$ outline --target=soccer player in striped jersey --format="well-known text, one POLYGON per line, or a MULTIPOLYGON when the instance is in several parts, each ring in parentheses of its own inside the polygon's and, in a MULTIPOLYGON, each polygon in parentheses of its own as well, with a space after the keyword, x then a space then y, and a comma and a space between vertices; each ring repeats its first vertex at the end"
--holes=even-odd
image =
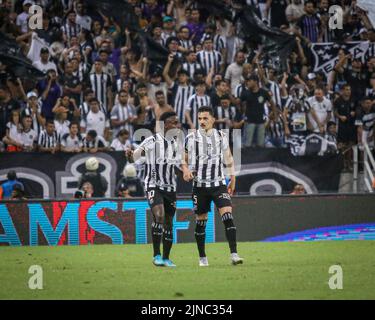
POLYGON ((235 182, 234 161, 230 149, 228 139, 224 133, 213 128, 215 121, 213 110, 209 107, 201 107, 198 111, 198 116, 200 129, 188 135, 185 141, 185 156, 182 165, 183 177, 185 181, 193 180, 193 192, 192 196, 196 218, 195 236, 199 253, 199 266, 208 266, 208 261, 205 250, 205 231, 212 200, 214 202, 220 214, 225 227, 226 236, 229 244, 231 255, 231 260, 233 265, 242 264, 243 260, 237 253, 236 230, 233 219, 231 197, 235 190, 235 182), (226 184, 224 169, 224 163, 228 171, 231 180, 227 188, 226 184))
POLYGON ((195 87, 196 93, 191 96, 188 100, 187 105, 185 109, 185 119, 190 128, 190 129, 194 129, 198 128, 198 110, 200 107, 207 106, 211 106, 211 98, 207 95, 206 94, 206 83, 202 81, 203 82, 198 82, 195 87))
POLYGON ((153 264, 157 266, 176 267, 169 257, 173 241, 173 219, 176 209, 176 186, 175 167, 181 163, 181 158, 182 152, 178 150, 178 142, 172 135, 176 130, 178 123, 176 112, 165 112, 160 118, 160 122, 164 122, 164 131, 161 131, 145 139, 141 144, 134 152, 133 157, 135 161, 144 155, 146 158, 146 164, 144 184, 148 200, 153 216, 152 231, 153 253, 153 264), (160 247, 163 241, 163 254, 161 257, 160 247))

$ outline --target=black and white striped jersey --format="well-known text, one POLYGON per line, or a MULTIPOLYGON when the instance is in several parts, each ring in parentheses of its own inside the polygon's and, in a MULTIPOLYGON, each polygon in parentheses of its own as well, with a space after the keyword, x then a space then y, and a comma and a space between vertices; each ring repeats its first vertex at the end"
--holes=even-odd
POLYGON ((369 131, 373 130, 375 121, 375 107, 373 106, 370 110, 370 111, 366 113, 365 111, 361 109, 357 110, 357 113, 355 123, 356 126, 362 126, 364 131, 370 132, 369 131))
POLYGON ((88 71, 88 67, 86 63, 81 62, 79 65, 78 70, 74 71, 73 74, 74 76, 78 77, 81 82, 84 81, 87 74, 89 70, 88 71))
POLYGON ((180 43, 183 48, 188 50, 192 50, 193 46, 193 44, 192 40, 180 40, 180 43))
POLYGON ((84 138, 82 143, 84 148, 90 148, 88 149, 95 148, 104 148, 108 146, 108 145, 107 141, 101 136, 99 134, 94 140, 90 141, 87 140, 86 137, 84 138))
POLYGON ((174 109, 177 115, 180 122, 181 123, 185 123, 185 112, 188 101, 189 98, 194 94, 195 90, 193 86, 191 85, 187 85, 183 86, 178 84, 178 82, 175 82, 171 88, 172 94, 170 103, 174 109))
MULTIPOLYGON (((214 50, 215 50, 221 53, 221 51, 227 47, 227 42, 225 37, 219 34, 216 34, 213 38, 213 44, 214 50)), ((202 37, 202 43, 204 38, 205 39, 209 35, 205 33, 202 37)))
POLYGON ((214 73, 219 73, 220 69, 220 65, 222 64, 222 57, 221 53, 215 50, 208 52, 210 51, 201 50, 203 51, 198 52, 197 55, 197 60, 201 65, 206 75, 209 73, 212 68, 214 68, 214 73))
POLYGON ((190 113, 190 116, 195 128, 198 128, 198 110, 199 108, 204 106, 209 107, 211 107, 211 99, 208 95, 198 96, 197 94, 193 94, 188 100, 186 107, 186 111, 190 113))
POLYGON ((288 96, 285 100, 283 109, 287 108, 288 112, 288 122, 289 128, 292 134, 306 134, 307 130, 308 119, 308 115, 312 109, 310 104, 306 99, 298 100, 292 98, 294 97, 288 96))
POLYGON ((241 93, 242 95, 243 90, 246 90, 245 84, 238 84, 235 89, 234 96, 236 99, 240 99, 241 97, 241 93))
POLYGON ((79 37, 79 33, 81 32, 81 26, 78 24, 71 25, 67 22, 66 24, 61 27, 62 32, 65 34, 69 42, 72 37, 79 37))
MULTIPOLYGON (((43 129, 43 126, 39 122, 36 114, 33 114, 32 109, 28 106, 21 112, 21 116, 22 118, 25 116, 31 116, 32 118, 32 124, 31 128, 39 135, 43 129)), ((42 111, 42 107, 41 103, 38 103, 38 112, 40 115, 42 111)))
POLYGON ((59 136, 57 132, 55 130, 52 135, 48 135, 47 131, 45 130, 44 130, 39 134, 38 145, 39 147, 48 148, 53 148, 58 146, 60 142, 59 136))
POLYGON ((144 140, 139 147, 145 152, 145 169, 144 178, 145 190, 147 191, 153 188, 157 188, 164 191, 171 192, 176 192, 176 184, 175 167, 181 163, 182 147, 180 151, 176 139, 167 139, 160 134, 156 134, 144 140))
MULTIPOLYGON (((225 108, 221 106, 218 106, 214 108, 214 113, 216 120, 228 119, 232 121, 236 121, 238 117, 237 116, 237 110, 235 106, 230 106, 227 108, 225 108)), ((227 123, 219 123, 215 125, 218 130, 228 129, 231 129, 228 125, 227 123)))
POLYGON ((89 77, 90 81, 90 85, 95 94, 95 96, 103 105, 106 111, 106 115, 108 111, 108 93, 110 89, 111 91, 112 85, 111 77, 109 74, 105 73, 99 74, 95 73, 91 73, 89 77))
MULTIPOLYGON (((127 120, 131 117, 135 117, 136 115, 136 111, 134 106, 127 104, 126 106, 122 106, 120 103, 115 105, 111 112, 110 119, 113 120, 123 121, 127 120)), ((125 129, 129 131, 130 136, 133 136, 133 126, 131 123, 127 122, 126 123, 120 126, 116 127, 113 128, 113 134, 115 138, 120 131, 120 130, 125 129)))
POLYGON ((271 99, 272 99, 277 107, 281 110, 282 108, 282 103, 281 92, 280 87, 278 83, 274 81, 268 80, 268 82, 265 87, 267 89, 272 93, 271 99))
POLYGON ((191 63, 186 62, 182 64, 182 69, 188 72, 190 76, 190 79, 194 79, 195 72, 197 71, 204 70, 199 62, 191 63))
POLYGON ((269 138, 273 139, 277 138, 281 138, 284 137, 284 133, 285 129, 283 120, 282 115, 279 115, 279 117, 277 121, 273 120, 270 120, 268 128, 266 134, 267 134, 269 138))
POLYGON ((229 142, 227 136, 221 131, 213 129, 209 135, 203 130, 197 130, 186 137, 185 144, 185 151, 188 155, 188 164, 190 169, 194 175, 193 185, 196 187, 206 187, 210 188, 214 187, 218 187, 222 185, 226 185, 224 170, 224 152, 229 149, 229 142))

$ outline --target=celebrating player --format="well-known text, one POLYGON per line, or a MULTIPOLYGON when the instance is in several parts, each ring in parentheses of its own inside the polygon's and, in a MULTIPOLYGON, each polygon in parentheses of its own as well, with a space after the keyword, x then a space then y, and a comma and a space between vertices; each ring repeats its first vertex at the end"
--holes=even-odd
POLYGON ((158 266, 174 267, 176 266, 169 258, 170 253, 173 241, 173 219, 176 209, 176 187, 175 166, 181 162, 181 152, 178 151, 176 138, 171 134, 178 124, 177 116, 175 112, 164 112, 160 118, 160 122, 164 122, 164 132, 161 130, 156 134, 144 140, 139 147, 134 152, 134 160, 138 159, 142 156, 146 156, 145 181, 144 180, 148 201, 153 215, 152 232, 152 239, 154 252, 153 265, 158 266), (163 243, 163 257, 160 252, 161 240, 163 243))
POLYGON ((229 244, 231 255, 231 260, 233 265, 242 264, 243 260, 237 253, 236 230, 233 219, 231 197, 235 190, 235 185, 234 162, 229 146, 228 139, 224 133, 213 128, 215 121, 213 110, 209 107, 201 107, 198 111, 198 121, 200 129, 188 135, 185 141, 185 162, 181 165, 185 182, 193 179, 193 192, 192 196, 194 204, 194 209, 196 216, 196 221, 195 236, 199 253, 199 266, 209 266, 205 250, 205 230, 212 200, 218 209, 225 227, 226 236, 229 244), (224 170, 224 162, 229 171, 230 181, 228 188, 226 185, 224 170))

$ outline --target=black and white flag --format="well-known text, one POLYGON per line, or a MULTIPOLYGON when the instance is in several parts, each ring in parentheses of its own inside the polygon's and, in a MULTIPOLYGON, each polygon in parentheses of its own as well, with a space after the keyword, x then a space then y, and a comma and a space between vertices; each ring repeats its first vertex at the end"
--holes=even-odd
POLYGON ((316 43, 312 45, 311 49, 315 60, 314 67, 314 72, 319 72, 323 71, 327 77, 332 70, 333 70, 338 61, 338 53, 340 49, 346 50, 352 54, 353 58, 360 58, 363 62, 370 57, 375 56, 375 43, 365 42, 350 42, 339 44, 341 43, 316 43))

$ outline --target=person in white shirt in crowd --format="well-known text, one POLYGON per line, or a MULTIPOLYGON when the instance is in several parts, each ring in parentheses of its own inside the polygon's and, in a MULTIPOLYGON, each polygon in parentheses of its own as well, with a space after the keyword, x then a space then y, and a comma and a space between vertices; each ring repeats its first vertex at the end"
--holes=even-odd
POLYGON ((22 127, 20 121, 20 114, 18 110, 13 110, 11 113, 10 121, 7 123, 6 128, 6 135, 3 139, 3 141, 7 146, 7 151, 10 152, 22 151, 22 146, 21 135, 22 127))
POLYGON ((291 25, 295 25, 301 17, 305 14, 304 7, 304 0, 291 0, 291 2, 287 7, 285 11, 285 13, 287 20, 291 25))
POLYGON ((91 30, 92 21, 91 17, 86 14, 86 9, 84 4, 83 1, 78 1, 75 6, 76 16, 76 24, 78 24, 81 28, 82 29, 91 30))
MULTIPOLYGON (((88 88, 84 91, 83 96, 84 99, 81 105, 79 106, 80 114, 80 119, 82 120, 86 120, 87 116, 87 115, 90 111, 90 102, 95 96, 94 91, 90 88, 88 88)), ((104 112, 103 109, 102 111, 104 112)))
POLYGON ((225 80, 229 81, 231 88, 232 95, 235 95, 235 90, 238 85, 241 84, 242 75, 243 71, 243 66, 245 62, 245 56, 244 52, 240 51, 239 50, 236 54, 235 58, 235 62, 229 65, 226 71, 225 76, 225 80))
POLYGON ((60 138, 69 133, 70 122, 68 119, 67 121, 68 113, 64 111, 63 112, 59 112, 55 113, 55 115, 54 122, 56 131, 59 137, 60 138))
POLYGON ((324 88, 316 88, 315 91, 314 96, 308 99, 308 101, 311 107, 315 112, 317 122, 310 114, 309 117, 310 124, 313 132, 318 133, 324 134, 327 128, 327 124, 332 118, 332 104, 330 100, 324 96, 324 88))
POLYGON ((162 72, 160 71, 154 71, 150 78, 150 83, 147 84, 147 94, 148 96, 154 105, 156 102, 156 98, 155 93, 159 91, 163 91, 166 97, 168 93, 168 88, 166 82, 162 81, 163 79, 162 72))
POLYGON ((17 16, 16 23, 16 24, 19 28, 22 34, 23 33, 24 34, 28 32, 28 21, 30 14, 29 15, 29 10, 32 5, 34 5, 34 2, 30 0, 25 0, 22 5, 23 7, 23 12, 17 16))
POLYGON ((107 142, 102 136, 98 135, 97 136, 97 131, 93 130, 88 131, 88 132, 83 140, 83 151, 86 153, 93 153, 110 151, 110 149, 107 142))
POLYGON ((30 91, 27 95, 27 103, 26 108, 22 110, 21 114, 21 118, 22 118, 26 115, 27 115, 31 116, 33 121, 32 128, 39 135, 45 125, 46 121, 46 120, 42 115, 42 103, 40 99, 38 97, 37 93, 33 91, 30 91))
POLYGON ((78 153, 82 152, 83 144, 83 139, 79 132, 79 124, 75 122, 73 122, 69 124, 69 133, 64 134, 61 139, 61 150, 62 152, 71 153, 78 153))
POLYGON ((55 70, 53 71, 57 72, 57 68, 55 63, 49 60, 50 56, 49 48, 45 47, 41 49, 40 54, 40 60, 37 61, 33 63, 33 66, 39 70, 45 73, 50 70, 55 70))
POLYGON ((123 151, 127 153, 134 148, 130 139, 129 138, 130 136, 129 131, 125 130, 127 129, 123 129, 119 131, 116 138, 112 141, 111 146, 111 150, 116 151, 123 151))
POLYGON ((22 122, 21 141, 22 145, 22 151, 26 152, 30 152, 35 151, 38 137, 38 134, 32 129, 32 125, 33 121, 31 116, 25 116, 23 117, 22 122))
POLYGON ((133 124, 137 118, 135 107, 129 103, 129 94, 124 90, 120 90, 119 95, 119 99, 118 104, 115 105, 111 112, 111 123, 113 130, 113 136, 117 136, 117 135, 123 128, 130 132, 132 136, 134 131, 133 128, 133 124))
POLYGON ((86 118, 81 120, 81 133, 86 133, 91 130, 95 130, 97 134, 107 140, 109 139, 109 135, 110 123, 106 116, 100 109, 100 103, 98 99, 92 98, 89 103, 90 103, 90 110, 86 118))

